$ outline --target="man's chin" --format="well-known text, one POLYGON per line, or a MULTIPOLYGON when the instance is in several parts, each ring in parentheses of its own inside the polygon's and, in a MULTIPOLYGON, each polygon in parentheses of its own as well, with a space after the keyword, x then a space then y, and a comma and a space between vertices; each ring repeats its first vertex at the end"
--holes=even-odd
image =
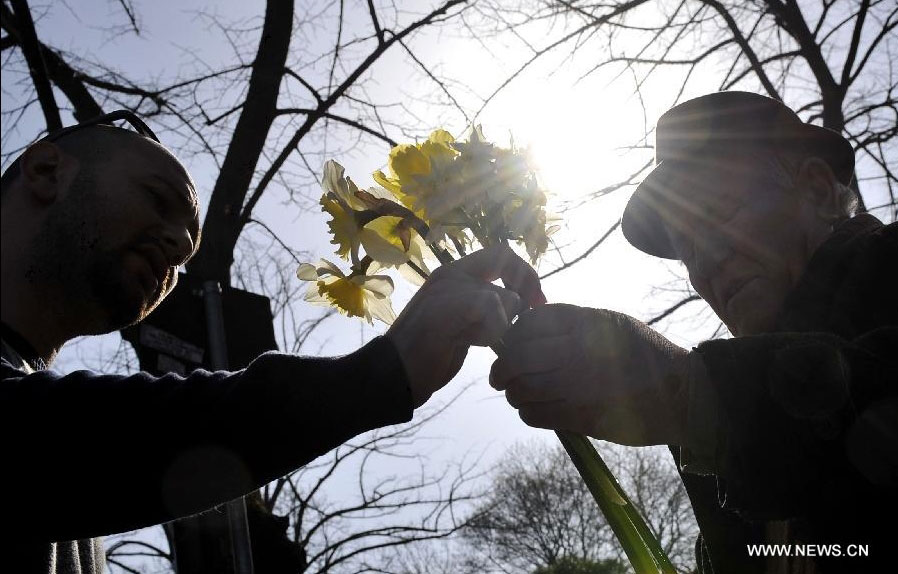
POLYGON ((99 315, 104 317, 104 326, 105 332, 112 332, 135 324, 143 320, 157 306, 160 301, 158 294, 153 294, 152 299, 148 301, 146 295, 138 291, 130 291, 123 288, 112 293, 107 293, 105 297, 100 297, 102 311, 99 315))
POLYGON ((154 293, 152 299, 148 301, 142 298, 134 303, 131 307, 122 307, 122 311, 117 318, 122 324, 118 328, 122 328, 133 325, 145 319, 161 302, 162 298, 158 293, 154 293))
POLYGON ((132 306, 128 307, 122 306, 118 306, 111 308, 107 306, 104 310, 104 319, 101 325, 96 325, 99 330, 96 334, 104 333, 108 333, 128 327, 142 321, 149 313, 143 304, 136 308, 132 306))
POLYGON ((89 306, 92 311, 93 318, 91 327, 94 332, 111 332, 134 324, 145 318, 162 300, 162 290, 147 280, 143 260, 128 252, 123 253, 113 252, 96 258, 92 263, 86 276, 91 279, 88 290, 89 306))
POLYGON ((776 297, 777 289, 764 278, 755 278, 749 282, 729 299, 725 305, 725 323, 733 335, 738 336, 752 335, 769 332, 775 327, 782 301, 776 297))
POLYGON ((725 322, 731 332, 735 336, 743 336, 754 335, 771 332, 774 328, 776 323, 777 313, 770 310, 762 305, 752 309, 747 309, 743 312, 736 312, 733 317, 728 318, 725 322))

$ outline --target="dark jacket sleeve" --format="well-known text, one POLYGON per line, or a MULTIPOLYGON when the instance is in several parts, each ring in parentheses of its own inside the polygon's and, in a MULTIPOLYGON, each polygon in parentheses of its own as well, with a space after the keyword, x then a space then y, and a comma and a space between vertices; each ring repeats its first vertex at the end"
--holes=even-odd
POLYGON ((805 515, 828 492, 841 497, 852 496, 850 490, 898 486, 898 327, 883 327, 850 341, 826 333, 783 333, 707 342, 698 346, 719 399, 718 490, 723 506, 757 518, 776 519, 805 515))
POLYGON ((779 519, 805 515, 839 504, 861 507, 860 500, 893 494, 898 486, 898 265, 898 224, 883 225, 870 216, 859 216, 837 229, 815 254, 799 284, 786 301, 775 333, 704 342, 698 347, 718 404, 717 464, 718 494, 723 506, 760 519, 779 519))
POLYGON ((363 431, 410 420, 412 413, 411 395, 401 361, 393 345, 380 336, 356 352, 340 358, 304 358, 271 353, 260 356, 245 369, 234 373, 197 371, 185 377, 172 374, 157 378, 145 373, 121 376, 82 371, 62 375, 48 370, 26 375, 3 360, 3 380, 0 389, 0 433, 3 443, 2 489, 7 504, 6 521, 26 525, 33 536, 49 540, 67 540, 130 530, 195 513, 244 494, 295 469, 363 431))
POLYGON ((774 331, 768 334, 705 342, 694 352, 690 377, 690 439, 684 447, 671 447, 702 531, 696 548, 699 572, 764 573, 771 566, 762 559, 748 560, 746 545, 783 541, 783 527, 787 541, 812 544, 866 544, 871 553, 867 560, 814 559, 819 572, 889 572, 894 533, 884 527, 898 506, 898 297, 898 224, 883 225, 872 216, 860 215, 839 226, 815 255, 784 306, 774 331), (769 525, 775 524, 780 536, 772 540, 769 525), (701 411, 706 406, 710 411, 694 418, 691 410, 701 411))

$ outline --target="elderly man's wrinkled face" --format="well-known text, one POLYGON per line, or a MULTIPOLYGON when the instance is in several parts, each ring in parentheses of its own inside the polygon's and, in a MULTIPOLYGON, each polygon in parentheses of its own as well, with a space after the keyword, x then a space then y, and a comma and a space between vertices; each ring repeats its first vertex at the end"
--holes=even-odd
POLYGON ((154 142, 135 135, 128 135, 109 158, 92 165, 83 165, 62 199, 50 214, 43 234, 39 238, 44 260, 55 259, 57 268, 54 274, 68 284, 72 310, 84 317, 86 331, 96 333, 117 329, 142 319, 171 291, 177 280, 177 268, 194 253, 198 236, 198 212, 194 184, 183 166, 166 150, 154 142))
POLYGON ((788 184, 789 175, 772 173, 774 163, 762 161, 758 156, 732 154, 709 159, 701 167, 672 171, 668 184, 672 186, 673 208, 665 215, 667 231, 676 252, 687 268, 693 287, 710 305, 734 335, 748 335, 768 331, 773 327, 787 295, 794 287, 805 269, 819 237, 829 222, 821 221, 815 205, 802 190, 788 184))

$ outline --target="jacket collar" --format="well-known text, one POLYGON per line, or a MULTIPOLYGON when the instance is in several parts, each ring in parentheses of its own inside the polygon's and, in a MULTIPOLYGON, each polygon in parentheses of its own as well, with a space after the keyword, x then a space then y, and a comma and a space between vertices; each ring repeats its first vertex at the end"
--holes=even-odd
POLYGON ((845 327, 837 317, 839 310, 833 308, 833 303, 846 280, 851 280, 851 270, 859 250, 863 249, 869 237, 883 227, 882 222, 872 215, 861 214, 841 222, 813 254, 807 268, 794 289, 787 297, 777 323, 776 331, 809 331, 820 330, 833 332, 845 336, 852 336, 853 333, 844 332, 845 327))

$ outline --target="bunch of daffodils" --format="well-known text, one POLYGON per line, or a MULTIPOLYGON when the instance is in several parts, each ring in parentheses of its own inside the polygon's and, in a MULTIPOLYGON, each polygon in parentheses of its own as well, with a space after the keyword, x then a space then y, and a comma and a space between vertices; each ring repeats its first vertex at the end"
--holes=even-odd
MULTIPOLYGON (((475 126, 465 141, 458 142, 445 130, 436 130, 422 143, 396 145, 389 154, 388 173, 377 171, 372 176, 378 185, 362 190, 348 177, 340 164, 328 160, 323 169, 321 207, 330 217, 328 223, 337 255, 350 265, 349 273, 323 258, 318 265, 302 264, 297 271, 298 278, 311 283, 305 298, 310 302, 332 306, 349 316, 361 317, 372 323, 374 318, 389 324, 396 317, 389 299, 394 287, 391 277, 377 272, 396 267, 404 277, 420 285, 429 274, 432 262, 446 263, 475 247, 514 242, 523 247, 534 264, 545 251, 555 226, 548 225, 545 191, 540 187, 526 152, 513 146, 504 149, 486 141, 480 126, 475 126)), ((649 528, 608 469, 587 437, 559 430, 557 434, 621 544, 637 574, 676 574, 674 569, 649 528)))
POLYGON ((439 243, 448 238, 456 246, 469 246, 472 238, 484 245, 500 242, 515 241, 523 245, 534 264, 548 247, 548 237, 556 228, 546 226, 546 192, 539 186, 528 155, 515 147, 501 148, 485 140, 481 127, 473 128, 466 142, 455 142, 450 134, 443 130, 434 131, 425 142, 418 144, 405 144, 394 147, 389 155, 389 174, 374 172, 374 179, 425 222, 431 229, 426 241, 439 243))
POLYGON ((403 276, 418 284, 429 275, 429 262, 446 262, 479 245, 513 242, 523 246, 533 263, 547 250, 550 235, 557 227, 547 226, 546 193, 540 187, 527 153, 514 147, 502 148, 486 141, 478 125, 465 140, 458 142, 445 130, 436 130, 423 143, 398 145, 389 152, 388 173, 374 172, 373 177, 378 186, 361 189, 346 175, 343 166, 332 160, 325 163, 322 184, 321 208, 330 216, 328 223, 337 255, 351 265, 349 272, 343 272, 332 262, 322 259, 318 265, 304 264, 298 269, 298 278, 313 283, 306 295, 307 301, 333 306, 346 315, 391 322, 395 317, 389 298, 394 286, 389 276, 375 273, 388 268, 397 268, 403 276))

